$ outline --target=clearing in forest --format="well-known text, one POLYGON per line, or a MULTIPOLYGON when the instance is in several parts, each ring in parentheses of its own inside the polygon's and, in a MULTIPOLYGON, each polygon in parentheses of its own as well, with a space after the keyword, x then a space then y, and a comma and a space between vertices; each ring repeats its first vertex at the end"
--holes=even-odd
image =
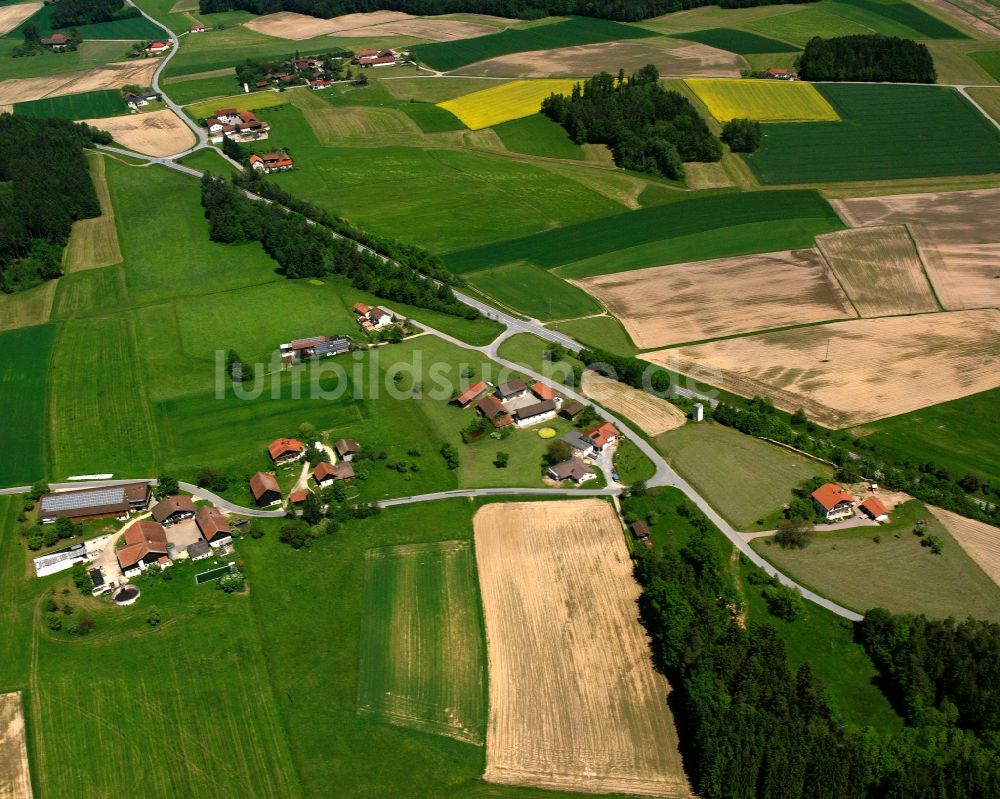
POLYGON ((490 504, 478 511, 473 521, 487 635, 490 675, 485 779, 496 783, 533 785, 550 789, 681 797, 691 796, 678 749, 678 736, 666 701, 669 684, 653 670, 648 640, 637 618, 636 600, 639 594, 619 519, 610 504, 597 499, 543 502, 490 504))
POLYGON ((761 334, 644 354, 639 357, 687 373, 696 371, 703 380, 744 397, 769 396, 777 407, 792 412, 801 407, 810 419, 835 429, 893 416, 1000 386, 1000 311, 982 310, 848 321, 761 334))
POLYGON ((639 349, 646 349, 754 331, 854 317, 850 304, 821 255, 814 249, 800 249, 750 256, 710 260, 647 268, 571 281, 599 300, 624 326, 639 349))
POLYGON ((951 310, 1000 306, 1000 212, 1000 189, 971 190, 839 200, 832 202, 840 215, 853 226, 904 224, 908 227, 921 253, 931 282, 943 306, 951 310))
POLYGON ((365 561, 364 619, 362 624, 358 703, 360 715, 477 744, 483 743, 486 710, 482 624, 478 604, 472 551, 469 541, 447 541, 368 550, 365 561))
POLYGON ((684 412, 668 401, 590 370, 585 370, 582 379, 582 390, 585 395, 627 418, 650 437, 683 426, 686 420, 684 412))
POLYGON ((29 772, 24 718, 20 691, 0 695, 0 799, 29 799, 33 796, 29 772))
POLYGON ((808 83, 765 80, 688 78, 684 82, 705 105, 714 118, 720 122, 725 122, 735 118, 748 118, 763 122, 778 121, 838 121, 840 116, 814 86, 808 83))
POLYGON ((937 311, 941 310, 935 298, 914 243, 904 225, 856 228, 818 236, 817 244, 862 317, 881 316, 937 311))

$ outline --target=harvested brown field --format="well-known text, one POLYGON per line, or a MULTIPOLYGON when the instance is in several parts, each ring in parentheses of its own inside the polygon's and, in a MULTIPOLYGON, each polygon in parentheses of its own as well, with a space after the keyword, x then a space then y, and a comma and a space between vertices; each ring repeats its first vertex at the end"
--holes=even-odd
POLYGON ((704 45, 665 39, 610 42, 540 51, 514 53, 487 60, 458 69, 453 74, 469 74, 499 77, 542 78, 549 77, 589 77, 604 70, 615 75, 621 67, 628 73, 652 62, 664 76, 740 77, 740 69, 748 68, 748 62, 741 56, 704 45))
POLYGON ((654 267, 570 281, 592 295, 620 320, 638 348, 644 349, 780 327, 855 317, 849 302, 818 250, 806 249, 654 267))
POLYGON ((111 133, 118 143, 137 152, 153 156, 169 156, 188 150, 197 143, 194 134, 180 118, 169 109, 164 109, 147 113, 98 119, 83 120, 88 124, 111 133))
POLYGON ((285 39, 302 40, 324 35, 338 34, 342 35, 355 29, 412 18, 409 14, 392 11, 376 11, 378 12, 348 14, 328 19, 322 19, 293 12, 279 12, 258 17, 243 23, 245 27, 262 34, 285 39))
POLYGON ((940 310, 916 248, 905 226, 892 225, 855 228, 817 236, 816 243, 862 317, 928 312, 940 310))
POLYGON ((684 412, 668 401, 641 390, 629 386, 590 370, 585 370, 582 379, 582 390, 585 395, 627 418, 649 436, 655 436, 684 425, 686 420, 684 412))
POLYGON ((49 280, 42 284, 27 290, 10 293, 0 293, 0 331, 41 324, 49 320, 53 304, 57 284, 57 280, 49 280))
POLYGON ((11 105, 19 102, 98 90, 119 88, 130 84, 149 86, 152 74, 159 63, 158 59, 140 59, 135 61, 107 64, 83 71, 62 73, 53 76, 11 79, 0 81, 0 105, 11 105))
POLYGON ((670 687, 652 668, 648 640, 637 619, 636 599, 639 595, 619 519, 610 505, 598 499, 492 504, 480 509, 474 519, 475 542, 487 636, 490 680, 485 779, 497 783, 591 792, 686 797, 691 795, 678 750, 678 738, 666 699, 670 687))
POLYGON ((954 310, 1000 306, 1000 212, 1000 189, 983 189, 974 191, 945 192, 852 199, 832 201, 839 214, 853 226, 896 224, 907 225, 922 255, 931 282, 944 308, 954 310))
POLYGON ((0 35, 5 34, 15 28, 30 17, 43 6, 43 2, 26 2, 0 7, 0 35))
POLYGON ((999 587, 1000 585, 1000 529, 979 521, 967 518, 940 508, 929 506, 931 511, 967 553, 999 587))
POLYGON ((721 162, 685 162, 685 182, 688 188, 694 190, 702 190, 712 188, 723 188, 736 185, 721 162))
POLYGON ((122 255, 119 247, 115 219, 105 175, 105 161, 103 157, 93 157, 90 162, 90 171, 101 207, 101 216, 91 219, 80 220, 73 223, 70 237, 65 253, 66 272, 70 272, 113 265, 122 262, 122 255))
POLYGON ((21 692, 17 691, 0 695, 0 799, 31 799, 33 794, 30 780, 21 692))
POLYGON ((778 408, 791 411, 801 407, 816 422, 835 429, 890 417, 1000 386, 1000 312, 993 309, 858 320, 767 333, 644 354, 639 357, 686 374, 697 373, 699 378, 744 397, 769 396, 778 408))
POLYGON ((371 37, 388 34, 401 35, 438 42, 472 38, 498 32, 496 27, 449 19, 416 17, 346 31, 340 36, 349 37, 371 37))

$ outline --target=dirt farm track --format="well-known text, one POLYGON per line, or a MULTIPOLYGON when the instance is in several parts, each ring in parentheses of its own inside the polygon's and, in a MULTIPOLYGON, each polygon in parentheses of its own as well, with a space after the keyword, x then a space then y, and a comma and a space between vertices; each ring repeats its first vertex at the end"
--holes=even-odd
POLYGON ((475 542, 486 626, 490 678, 485 780, 500 783, 592 792, 681 797, 691 796, 681 763, 676 732, 666 701, 669 688, 665 680, 653 671, 647 639, 636 617, 637 589, 619 520, 610 505, 598 499, 486 505, 474 517, 475 542))

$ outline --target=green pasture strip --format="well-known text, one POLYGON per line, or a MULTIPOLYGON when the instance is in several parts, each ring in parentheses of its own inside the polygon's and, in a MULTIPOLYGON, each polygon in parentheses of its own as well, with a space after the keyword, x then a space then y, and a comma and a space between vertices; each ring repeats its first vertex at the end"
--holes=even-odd
POLYGON ((995 80, 1000 81, 1000 50, 992 50, 988 51, 978 51, 969 53, 968 56, 987 72, 995 80))
POLYGON ((514 263, 466 275, 470 283, 486 295, 504 305, 538 319, 561 319, 601 312, 601 305, 582 290, 570 284, 539 267, 524 263, 514 263))
POLYGON ((424 133, 433 133, 467 129, 465 125, 452 113, 434 104, 423 102, 412 102, 399 104, 399 109, 413 120, 424 133))
POLYGON ((655 36, 654 32, 637 27, 595 18, 573 17, 563 21, 522 29, 510 29, 494 34, 468 39, 419 45, 414 49, 420 61, 438 70, 447 71, 498 56, 514 53, 538 50, 546 50, 612 41, 643 38, 655 36))
POLYGON ((870 14, 881 18, 889 23, 895 23, 909 30, 901 32, 884 27, 885 23, 874 28, 879 33, 908 37, 913 33, 912 38, 935 39, 965 39, 970 38, 944 21, 909 3, 892 0, 838 0, 832 5, 836 13, 856 19, 847 9, 854 9, 864 14, 870 14))
POLYGON ((726 28, 713 28, 704 30, 670 34, 675 38, 683 39, 696 42, 720 49, 740 54, 795 52, 800 49, 794 45, 766 36, 742 30, 726 28))
MULTIPOLYGON (((502 246, 489 245, 447 254, 444 259, 452 272, 459 273, 477 271, 522 260, 545 268, 553 268, 584 259, 613 254, 620 249, 660 243, 667 245, 676 237, 708 233, 702 258, 720 257, 717 252, 730 250, 724 229, 771 221, 786 226, 789 220, 816 220, 830 231, 843 226, 827 202, 815 190, 710 194, 597 219, 504 242, 502 246)), ((741 252, 760 252, 810 244, 782 244, 765 236, 752 236, 756 244, 741 252)))
POLYGON ((164 85, 164 89, 172 100, 180 105, 184 105, 209 98, 231 95, 234 90, 238 87, 235 75, 225 75, 173 82, 164 85))
POLYGON ((585 160, 585 155, 581 147, 570 139, 564 128, 542 114, 538 113, 494 126, 494 130, 500 137, 507 149, 519 153, 550 158, 585 160))
POLYGON ((4 422, 0 429, 0 452, 6 453, 0 459, 0 486, 18 485, 32 483, 46 476, 47 432, 47 370, 57 329, 56 325, 44 324, 0 333, 0 350, 4 353, 0 364, 0 405, 4 410, 4 422))
POLYGON ((51 97, 30 101, 14 103, 14 113, 44 118, 57 117, 72 120, 93 119, 114 116, 128 113, 129 109, 124 103, 122 92, 117 90, 100 90, 89 92, 51 97))

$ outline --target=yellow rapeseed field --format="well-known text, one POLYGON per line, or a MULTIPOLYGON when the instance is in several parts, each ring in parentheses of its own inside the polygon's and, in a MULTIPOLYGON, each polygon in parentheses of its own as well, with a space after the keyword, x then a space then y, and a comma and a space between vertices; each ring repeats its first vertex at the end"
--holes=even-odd
POLYGON ((536 80, 517 80, 492 88, 479 91, 439 103, 439 107, 446 109, 456 116, 470 129, 477 130, 530 115, 539 111, 542 100, 554 93, 569 93, 578 80, 570 79, 540 79, 536 80))
POLYGON ((809 83, 773 80, 737 79, 704 79, 692 78, 684 81, 705 105, 716 120, 723 122, 736 118, 748 118, 761 121, 838 121, 839 117, 834 109, 817 89, 809 83))
POLYGON ((255 110, 287 104, 289 101, 285 94, 271 91, 248 93, 195 103, 185 107, 188 114, 195 118, 206 118, 212 116, 216 110, 230 108, 234 108, 238 111, 246 111, 255 110))

